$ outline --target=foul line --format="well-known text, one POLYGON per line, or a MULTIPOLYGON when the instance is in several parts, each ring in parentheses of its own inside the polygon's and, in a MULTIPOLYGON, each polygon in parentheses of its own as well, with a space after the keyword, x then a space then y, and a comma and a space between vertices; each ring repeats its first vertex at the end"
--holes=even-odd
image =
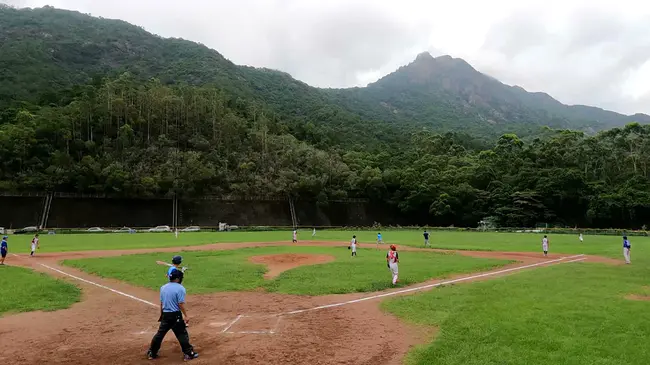
POLYGON ((491 272, 475 275, 460 278, 432 284, 385 293, 348 301, 344 302, 320 306, 312 308, 292 311, 281 314, 282 315, 290 315, 303 313, 317 310, 337 307, 390 296, 416 291, 437 287, 444 285, 456 283, 484 277, 492 276, 504 273, 512 272, 543 265, 556 263, 568 259, 574 259, 563 263, 575 262, 585 260, 584 254, 573 256, 547 261, 491 272))
POLYGON ((126 297, 157 308, 159 306, 153 303, 136 297, 100 284, 84 279, 57 269, 44 264, 38 264, 44 267, 59 273, 70 277, 83 282, 108 290, 112 292, 126 297))

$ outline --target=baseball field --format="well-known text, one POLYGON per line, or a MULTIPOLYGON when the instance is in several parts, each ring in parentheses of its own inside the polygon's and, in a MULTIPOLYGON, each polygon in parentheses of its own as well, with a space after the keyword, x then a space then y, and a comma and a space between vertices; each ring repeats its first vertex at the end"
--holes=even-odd
MULTIPOLYGON (((1 292, 0 303, 1 364, 127 364, 150 363, 144 354, 158 325, 159 305, 158 288, 166 282, 166 267, 157 263, 181 254, 185 271, 190 340, 200 356, 195 363, 210 364, 646 364, 650 351, 645 344, 650 338, 650 237, 632 237, 632 265, 624 265, 620 236, 586 236, 582 243, 576 235, 550 235, 550 253, 546 258, 541 251, 541 234, 431 231, 431 248, 423 248, 422 231, 395 230, 382 232, 384 244, 376 245, 376 231, 318 231, 315 237, 307 230, 299 232, 298 243, 291 243, 291 231, 256 232, 181 233, 177 239, 172 233, 42 235, 35 257, 29 257, 30 236, 10 235, 6 265, 0 267, 1 292), (389 244, 398 245, 400 282, 393 287, 385 257, 389 244), (357 257, 351 257, 348 245, 354 233, 360 243, 357 257)), ((174 364, 182 360, 179 346, 170 331, 155 363, 174 364)))

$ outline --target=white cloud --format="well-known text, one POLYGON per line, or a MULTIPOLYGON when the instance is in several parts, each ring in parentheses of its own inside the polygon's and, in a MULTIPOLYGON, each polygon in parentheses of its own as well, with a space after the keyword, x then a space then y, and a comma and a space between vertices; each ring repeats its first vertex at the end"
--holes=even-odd
POLYGON ((448 54, 465 59, 478 69, 510 84, 516 84, 532 91, 544 91, 566 103, 595 105, 627 113, 650 112, 650 4, 633 0, 604 1, 568 0, 526 1, 504 0, 459 0, 451 1, 429 0, 155 0, 117 0, 107 1, 85 0, 0 0, 13 5, 33 7, 47 5, 79 11, 109 18, 118 18, 144 27, 154 33, 197 41, 217 50, 235 63, 274 68, 289 72, 297 78, 316 86, 331 87, 365 85, 409 62, 421 51, 430 50, 434 54, 448 54))

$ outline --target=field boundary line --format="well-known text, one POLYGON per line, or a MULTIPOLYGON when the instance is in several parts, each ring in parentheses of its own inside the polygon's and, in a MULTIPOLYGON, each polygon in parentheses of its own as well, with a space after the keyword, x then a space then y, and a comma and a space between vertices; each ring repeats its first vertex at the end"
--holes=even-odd
POLYGON ((39 263, 39 265, 56 272, 67 276, 83 282, 89 284, 96 286, 103 289, 108 290, 112 292, 142 303, 146 304, 150 306, 158 308, 159 306, 153 303, 143 299, 134 296, 117 290, 101 284, 99 284, 89 280, 81 278, 50 266, 45 264, 39 263))
POLYGON ((339 307, 375 299, 387 297, 412 292, 418 291, 441 286, 495 275, 523 270, 529 268, 545 265, 554 265, 560 263, 568 263, 586 260, 585 255, 583 254, 572 256, 520 266, 481 274, 473 275, 431 284, 394 291, 342 302, 319 306, 311 308, 291 311, 279 314, 279 316, 286 315, 292 315, 324 309, 339 307), (572 259, 569 261, 563 261, 568 259, 572 259))

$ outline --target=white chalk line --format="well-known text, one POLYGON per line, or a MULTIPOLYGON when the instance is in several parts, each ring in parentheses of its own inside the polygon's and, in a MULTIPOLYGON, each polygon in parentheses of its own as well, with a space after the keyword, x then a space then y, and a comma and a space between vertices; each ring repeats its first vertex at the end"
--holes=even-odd
POLYGON ((90 281, 65 272, 47 265, 40 263, 40 265, 51 270, 70 277, 83 282, 108 290, 112 292, 134 300, 148 305, 154 307, 158 308, 160 306, 145 300, 123 292, 119 291, 103 285, 90 281))
POLYGON ((510 272, 518 271, 529 268, 545 265, 559 263, 564 260, 569 259, 574 259, 576 260, 566 261, 561 263, 567 263, 585 260, 587 258, 579 258, 585 255, 581 254, 568 257, 531 264, 480 274, 463 277, 456 279, 405 289, 371 296, 353 300, 337 303, 319 306, 311 308, 298 310, 283 313, 279 315, 291 315, 324 309, 338 307, 370 300, 392 296, 441 286, 480 278, 487 277, 510 272))
POLYGON ((243 317, 243 315, 238 315, 228 326, 224 328, 221 332, 224 333, 228 332, 233 325, 243 317))

